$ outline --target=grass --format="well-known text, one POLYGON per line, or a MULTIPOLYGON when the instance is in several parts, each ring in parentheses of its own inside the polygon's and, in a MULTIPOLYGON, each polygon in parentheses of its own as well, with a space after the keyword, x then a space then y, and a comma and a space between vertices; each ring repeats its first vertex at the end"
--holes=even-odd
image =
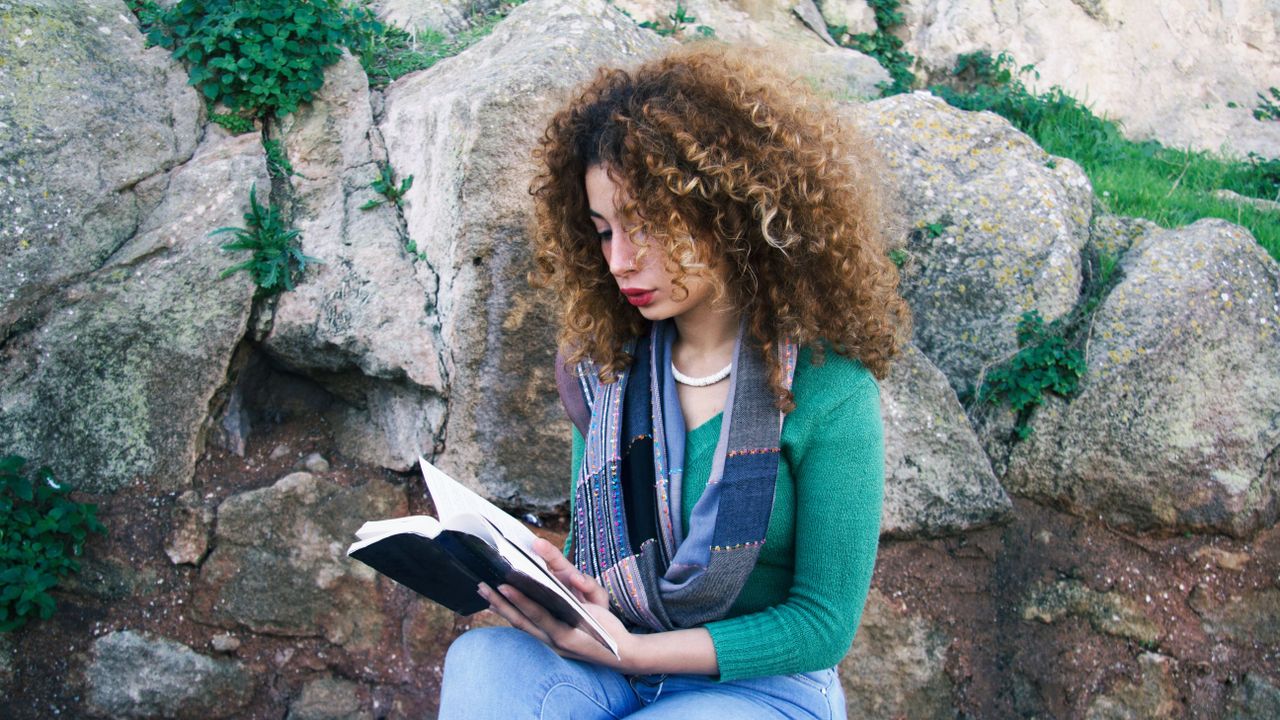
POLYGON ((1263 210, 1214 197, 1214 191, 1226 189, 1251 198, 1280 200, 1280 160, 1255 156, 1238 159, 1202 151, 1171 148, 1154 141, 1135 141, 1125 138, 1118 122, 1095 115, 1084 105, 1056 87, 1041 93, 1029 92, 1020 77, 1035 70, 1029 67, 1015 69, 1008 56, 961 55, 949 84, 930 87, 931 91, 952 105, 967 110, 990 110, 1005 117, 1051 154, 1072 159, 1081 165, 1090 179, 1097 197, 1109 213, 1146 218, 1164 227, 1178 227, 1206 217, 1222 218, 1246 227, 1273 258, 1280 260, 1280 212, 1263 210))
POLYGON ((478 14, 473 17, 469 28, 450 37, 436 30, 429 29, 413 34, 394 26, 379 23, 362 43, 359 57, 373 87, 382 87, 407 74, 432 67, 437 62, 460 53, 491 33, 493 29, 519 2, 509 2, 488 14, 478 14))

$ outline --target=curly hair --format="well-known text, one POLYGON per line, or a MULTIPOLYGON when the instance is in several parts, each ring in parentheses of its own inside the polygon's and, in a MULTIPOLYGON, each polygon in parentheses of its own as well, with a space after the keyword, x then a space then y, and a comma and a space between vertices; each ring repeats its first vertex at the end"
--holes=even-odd
POLYGON ((836 112, 800 83, 762 68, 728 48, 698 42, 631 70, 602 69, 568 106, 554 114, 534 154, 543 167, 529 188, 536 205, 532 284, 557 291, 563 302, 560 344, 570 365, 590 357, 607 383, 631 361, 622 345, 646 331, 648 323, 620 294, 603 255, 590 213, 583 179, 589 166, 601 164, 630 195, 620 214, 663 252, 675 284, 704 263, 725 280, 718 289, 744 318, 750 338, 764 353, 780 409, 793 409, 794 399, 782 386, 781 367, 772 348, 783 338, 814 348, 819 363, 825 347, 859 360, 880 379, 910 332, 910 312, 898 292, 899 275, 887 252, 881 166, 869 143, 840 121, 836 112))

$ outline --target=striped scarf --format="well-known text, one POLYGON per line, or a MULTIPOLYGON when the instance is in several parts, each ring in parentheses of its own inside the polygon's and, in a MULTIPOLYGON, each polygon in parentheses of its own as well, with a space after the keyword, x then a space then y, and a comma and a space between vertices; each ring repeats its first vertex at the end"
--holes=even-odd
MULTIPOLYGON (((666 321, 652 324, 650 333, 626 347, 634 362, 613 383, 599 383, 595 367, 588 361, 578 367, 577 379, 591 413, 575 497, 572 556, 578 569, 596 577, 608 591, 614 611, 630 626, 656 631, 693 627, 725 617, 753 569, 766 536, 779 460, 782 417, 769 386, 763 355, 742 342, 741 331, 735 346, 729 394, 711 475, 691 514, 688 528, 682 527, 682 481, 686 427, 670 368, 675 326, 666 321)), ((782 344, 779 349, 786 386, 790 386, 798 351, 794 344, 782 344)))

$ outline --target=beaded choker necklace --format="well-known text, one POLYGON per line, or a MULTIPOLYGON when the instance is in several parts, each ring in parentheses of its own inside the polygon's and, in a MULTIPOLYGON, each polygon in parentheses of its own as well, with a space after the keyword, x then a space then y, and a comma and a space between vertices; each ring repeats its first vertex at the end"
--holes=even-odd
POLYGON ((715 373, 704 377, 692 377, 682 374, 672 362, 671 367, 672 375, 676 382, 691 387, 703 387, 712 385, 721 381, 728 377, 732 368, 732 363, 731 363, 715 373))

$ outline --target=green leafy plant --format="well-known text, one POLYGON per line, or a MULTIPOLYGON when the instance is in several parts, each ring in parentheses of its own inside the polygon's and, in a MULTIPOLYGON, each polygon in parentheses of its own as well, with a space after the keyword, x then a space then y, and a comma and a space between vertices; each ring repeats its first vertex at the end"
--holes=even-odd
POLYGON ((296 174, 280 141, 272 139, 262 141, 266 156, 268 173, 271 177, 283 179, 296 174))
POLYGON ((223 251, 247 251, 251 253, 250 258, 223 271, 220 276, 224 278, 240 271, 248 272, 257 286, 259 298, 294 288, 296 278, 304 273, 308 263, 322 263, 319 259, 302 254, 300 246, 300 230, 286 227, 278 208, 273 205, 265 207, 256 201, 256 183, 249 192, 250 211, 244 215, 245 227, 224 227, 213 231, 211 235, 231 233, 236 239, 221 246, 223 251))
POLYGON ((1017 414, 1015 433, 1019 439, 1026 439, 1032 433, 1028 423, 1032 411, 1044 401, 1046 392, 1051 392, 1063 397, 1069 397, 1074 394, 1085 371, 1085 360, 1079 349, 1071 347, 1053 325, 1046 326, 1037 309, 1021 314, 1017 329, 1017 340, 1020 350, 1007 362, 987 372, 977 395, 980 402, 1006 402, 1017 414))
POLYGON ((900 12, 901 0, 868 0, 876 21, 876 30, 872 33, 850 34, 846 26, 828 26, 829 34, 841 45, 855 49, 874 58, 890 74, 890 82, 880 84, 882 95, 886 96, 908 92, 915 86, 916 78, 911 68, 916 59, 904 49, 903 41, 893 34, 893 29, 905 23, 905 16, 900 12))
POLYGON ((369 184, 371 188, 384 196, 384 199, 371 199, 361 206, 362 211, 375 208, 388 201, 398 207, 402 205, 404 196, 412 186, 414 179, 413 175, 406 177, 397 185, 395 181, 394 172, 390 164, 382 164, 380 168, 380 176, 369 184))
POLYGON ((233 134, 238 135, 250 132, 254 129, 254 124, 253 120, 234 113, 211 113, 209 119, 233 134))
POLYGON ((209 103, 220 103, 254 117, 292 113, 301 102, 309 102, 324 82, 324 69, 341 58, 344 46, 359 51, 360 37, 377 21, 367 9, 342 5, 338 0, 182 0, 163 12, 152 2, 140 2, 135 6, 141 23, 148 28, 148 41, 171 51, 174 58, 189 63, 189 83, 199 89, 209 103))
POLYGON ((0 457, 0 631, 12 631, 22 627, 35 616, 47 620, 56 609, 55 600, 49 593, 62 579, 79 570, 78 561, 89 533, 102 533, 106 530, 97 519, 96 505, 74 502, 67 497, 69 490, 55 481, 52 471, 47 467, 41 467, 29 475, 25 472, 26 460, 17 454, 0 457))
POLYGON ((897 268, 902 268, 910 258, 910 254, 905 250, 900 248, 896 248, 888 251, 888 258, 897 268))
MULTIPOLYGON (((675 10, 660 21, 647 21, 639 23, 640 27, 651 30, 659 35, 666 37, 682 37, 691 25, 697 22, 697 18, 689 13, 681 2, 677 2, 675 10)), ((715 37, 714 29, 705 25, 696 25, 693 30, 703 37, 715 37)))
POLYGON ((1280 88, 1274 87, 1268 88, 1269 96, 1261 92, 1257 93, 1260 102, 1255 108, 1252 113, 1254 118, 1261 121, 1273 121, 1280 120, 1280 88))

